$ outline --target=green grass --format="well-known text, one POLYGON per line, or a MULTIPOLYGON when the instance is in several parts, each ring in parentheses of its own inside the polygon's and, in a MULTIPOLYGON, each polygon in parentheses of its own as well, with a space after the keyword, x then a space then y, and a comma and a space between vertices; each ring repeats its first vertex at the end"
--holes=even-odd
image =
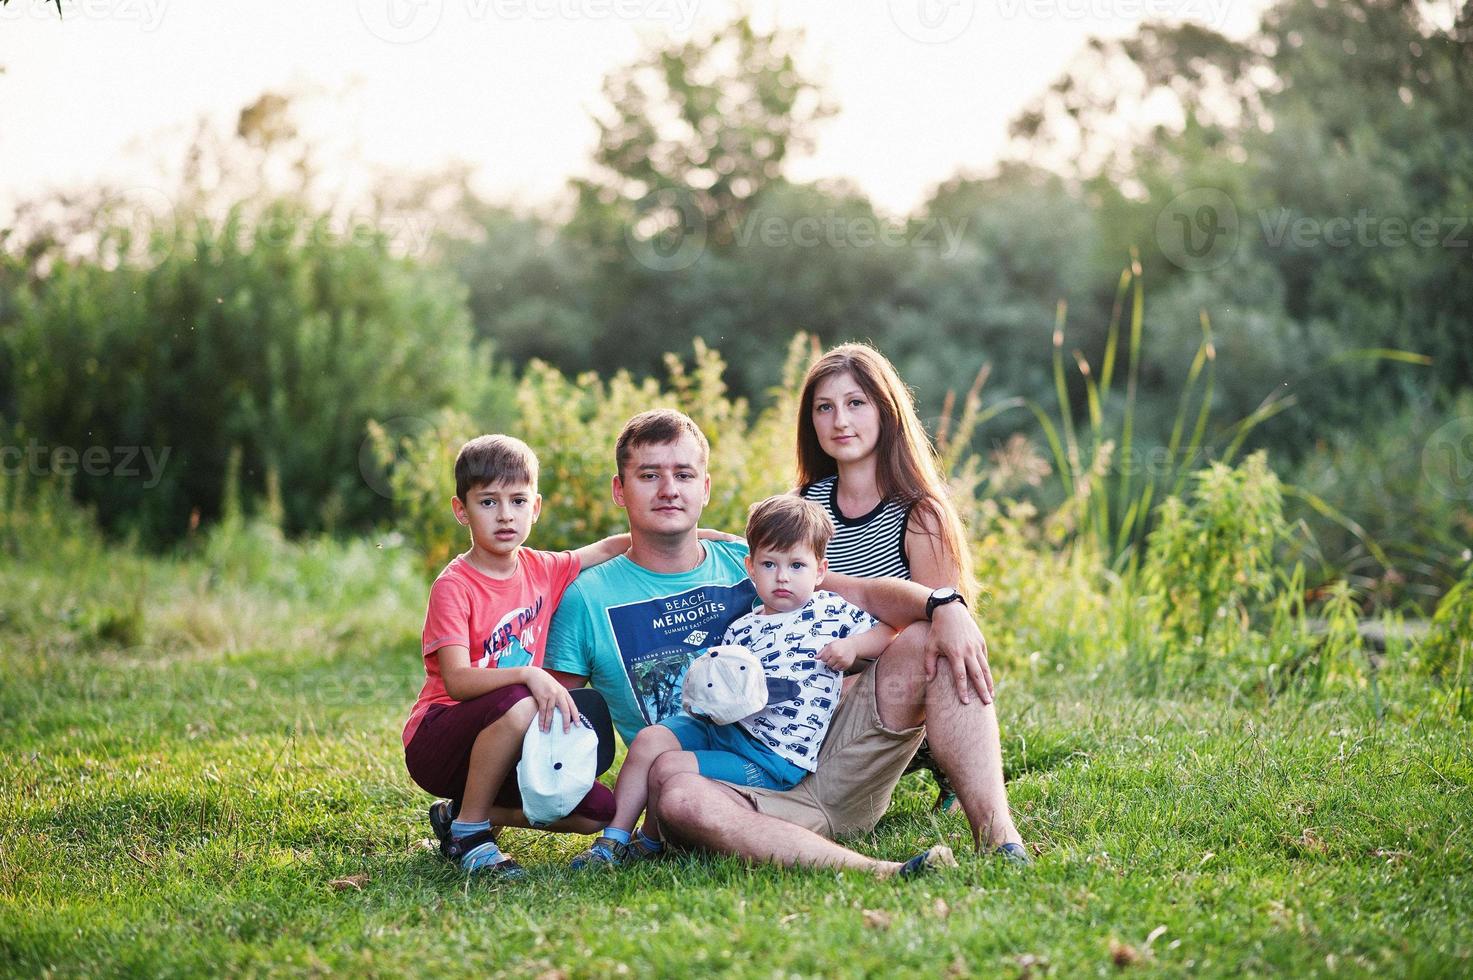
POLYGON ((1214 691, 1143 700, 1112 668, 1053 671, 1000 670, 1004 748, 1014 809, 1024 836, 1040 850, 1031 870, 963 855, 970 837, 962 818, 930 814, 927 776, 907 777, 885 822, 854 846, 893 859, 943 839, 964 856, 960 870, 902 885, 857 875, 750 868, 729 859, 681 858, 615 875, 572 876, 562 866, 586 841, 511 830, 505 843, 533 873, 519 885, 467 880, 425 847, 427 798, 404 774, 398 731, 420 679, 416 643, 424 587, 394 547, 284 544, 247 537, 186 560, 152 560, 96 550, 0 567, 0 974, 147 975, 354 973, 437 975, 868 975, 1189 973, 1466 975, 1472 966, 1473 742, 1467 721, 1451 720, 1391 664, 1383 673, 1384 720, 1377 722, 1364 691, 1270 704, 1214 691), (366 874, 362 889, 333 890, 330 881, 366 874))

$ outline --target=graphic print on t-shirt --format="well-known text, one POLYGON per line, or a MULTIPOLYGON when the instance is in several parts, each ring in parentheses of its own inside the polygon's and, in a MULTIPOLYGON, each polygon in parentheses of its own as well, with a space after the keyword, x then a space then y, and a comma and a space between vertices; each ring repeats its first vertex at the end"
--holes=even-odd
POLYGON ((473 666, 508 668, 530 666, 534 660, 526 648, 536 644, 537 632, 541 627, 536 621, 544 606, 544 598, 538 595, 534 605, 509 612, 502 617, 482 645, 481 656, 473 666))
POLYGON ((623 666, 645 724, 652 724, 680 712, 682 686, 689 663, 707 647, 718 643, 732 621, 751 610, 756 591, 749 580, 733 586, 701 586, 667 596, 645 599, 606 610, 623 666))
POLYGON ((833 641, 868 631, 878 621, 832 592, 816 592, 803 607, 783 613, 765 615, 755 612, 736 620, 723 637, 723 642, 744 646, 761 660, 767 678, 788 680, 799 684, 798 696, 770 705, 736 723, 782 758, 802 768, 815 771, 818 753, 828 730, 841 691, 842 675, 817 659, 819 653, 833 641))

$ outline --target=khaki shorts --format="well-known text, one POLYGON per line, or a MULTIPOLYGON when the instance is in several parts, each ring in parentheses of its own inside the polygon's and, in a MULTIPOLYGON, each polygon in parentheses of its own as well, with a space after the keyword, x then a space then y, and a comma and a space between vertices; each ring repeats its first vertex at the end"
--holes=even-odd
POLYGON ((892 792, 924 737, 924 725, 896 732, 883 726, 876 703, 876 670, 873 666, 863 672, 841 699, 819 754, 816 769, 791 790, 782 791, 731 785, 759 811, 830 838, 870 831, 889 808, 892 792))

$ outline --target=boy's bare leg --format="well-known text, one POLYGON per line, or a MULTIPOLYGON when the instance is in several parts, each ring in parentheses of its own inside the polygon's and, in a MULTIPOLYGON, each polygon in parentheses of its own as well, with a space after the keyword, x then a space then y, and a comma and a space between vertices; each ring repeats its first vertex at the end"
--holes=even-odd
POLYGON ((508 711, 481 732, 473 745, 461 807, 456 819, 463 822, 476 823, 489 819, 493 798, 509 774, 520 754, 524 735, 536 714, 536 703, 530 696, 514 704, 508 711))
POLYGON ((689 772, 680 772, 665 779, 660 788, 657 815, 662 828, 674 840, 717 853, 733 854, 753 862, 770 862, 789 867, 833 868, 861 870, 884 876, 894 875, 903 866, 899 863, 879 861, 850 850, 804 828, 758 812, 732 788, 689 772))
POLYGON ((631 745, 618 775, 614 790, 616 811, 609 827, 631 833, 639 816, 646 808, 650 768, 663 753, 680 750, 680 744, 672 730, 659 725, 651 725, 640 731, 631 745))
POLYGON ((961 701, 949 665, 940 660, 933 680, 925 680, 925 626, 911 626, 888 647, 873 669, 878 670, 876 693, 880 718, 887 727, 898 731, 925 722, 932 755, 948 777, 973 830, 974 844, 980 849, 1021 840, 1011 816, 1004 780, 995 704, 983 704, 974 692, 968 704, 961 701))
POLYGON ((666 781, 681 772, 698 773, 700 764, 694 753, 683 751, 666 751, 657 757, 649 769, 648 782, 648 798, 643 829, 645 836, 651 840, 657 841, 661 839, 661 832, 657 815, 660 789, 666 781))

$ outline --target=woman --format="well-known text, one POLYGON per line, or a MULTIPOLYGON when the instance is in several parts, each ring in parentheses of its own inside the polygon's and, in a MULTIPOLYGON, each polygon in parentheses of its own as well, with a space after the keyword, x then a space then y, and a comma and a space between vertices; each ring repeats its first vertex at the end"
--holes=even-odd
MULTIPOLYGON (((836 529, 826 556, 834 572, 862 577, 900 576, 934 588, 954 586, 974 609, 973 566, 961 523, 939 469, 936 454, 917 416, 912 396, 884 355, 864 344, 844 344, 828 352, 810 368, 803 385, 798 422, 798 492, 825 507, 836 529)), ((929 768, 940 787, 936 808, 953 809, 956 800, 924 742, 909 770, 929 768)))

